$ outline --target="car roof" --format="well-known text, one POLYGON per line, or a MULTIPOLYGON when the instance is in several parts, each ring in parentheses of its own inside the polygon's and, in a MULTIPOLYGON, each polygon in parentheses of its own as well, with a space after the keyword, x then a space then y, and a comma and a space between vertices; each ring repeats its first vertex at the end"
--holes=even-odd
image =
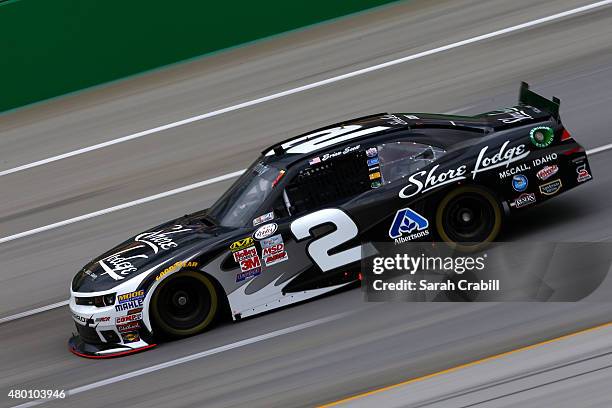
POLYGON ((438 114, 416 113, 379 113, 334 124, 310 131, 275 144, 262 152, 264 156, 263 161, 267 164, 276 164, 277 166, 288 167, 306 158, 335 151, 361 143, 367 143, 374 140, 381 141, 401 135, 415 142, 435 145, 445 148, 472 138, 480 137, 493 130, 486 119, 474 117, 438 114), (314 143, 314 140, 324 135, 324 143, 314 143))

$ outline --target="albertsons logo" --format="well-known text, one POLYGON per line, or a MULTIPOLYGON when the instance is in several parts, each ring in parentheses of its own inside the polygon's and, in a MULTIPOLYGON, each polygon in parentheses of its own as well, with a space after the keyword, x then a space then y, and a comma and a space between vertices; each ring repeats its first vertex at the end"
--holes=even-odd
POLYGON ((393 221, 389 232, 389 236, 394 239, 396 244, 398 244, 429 235, 428 226, 429 228, 429 223, 427 219, 415 211, 405 207, 404 209, 398 210, 393 221))

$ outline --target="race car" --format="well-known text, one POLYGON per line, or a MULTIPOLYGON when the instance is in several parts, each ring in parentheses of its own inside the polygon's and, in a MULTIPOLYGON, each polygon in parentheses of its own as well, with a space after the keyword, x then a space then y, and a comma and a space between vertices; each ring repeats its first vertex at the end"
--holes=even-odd
POLYGON ((496 239, 507 217, 543 202, 592 179, 586 153, 560 122, 558 98, 549 100, 531 91, 526 83, 522 83, 518 105, 474 116, 410 113, 376 114, 343 122, 291 138, 266 149, 212 207, 176 219, 138 234, 88 263, 74 277, 71 287, 70 307, 77 331, 69 341, 69 349, 77 355, 96 358, 114 357, 151 348, 161 340, 195 335, 212 327, 223 315, 235 321, 337 290, 360 280, 361 246, 369 242, 393 242, 398 245, 416 241, 443 241, 467 251, 496 239))

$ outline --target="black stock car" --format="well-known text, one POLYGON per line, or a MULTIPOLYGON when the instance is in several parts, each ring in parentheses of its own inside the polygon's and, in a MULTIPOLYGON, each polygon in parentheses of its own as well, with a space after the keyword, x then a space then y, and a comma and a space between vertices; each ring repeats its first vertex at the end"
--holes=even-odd
POLYGON ((530 91, 527 84, 522 84, 519 105, 471 117, 430 114, 377 114, 326 127, 282 142, 265 151, 255 162, 210 209, 187 215, 135 236, 86 265, 73 279, 70 303, 78 334, 69 339, 70 350, 87 357, 110 357, 150 348, 160 338, 189 336, 207 329, 224 312, 236 320, 307 299, 342 287, 359 279, 361 243, 387 240, 399 244, 413 240, 446 241, 465 249, 496 239, 506 215, 529 208, 591 179, 586 153, 560 123, 558 98, 550 101, 530 91))

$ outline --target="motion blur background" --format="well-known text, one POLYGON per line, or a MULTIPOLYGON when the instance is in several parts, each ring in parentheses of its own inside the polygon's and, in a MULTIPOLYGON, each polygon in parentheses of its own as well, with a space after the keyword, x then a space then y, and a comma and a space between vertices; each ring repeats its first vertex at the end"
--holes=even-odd
POLYGON ((209 206, 232 182, 231 178, 112 212, 108 208, 228 174, 246 167, 264 147, 287 137, 344 119, 382 111, 477 113, 516 103, 519 81, 528 81, 537 93, 561 98, 561 115, 567 128, 589 151, 594 181, 519 216, 506 226, 502 241, 608 242, 612 237, 612 170, 609 123, 612 111, 612 7, 606 2, 528 27, 518 25, 595 3, 584 0, 503 1, 492 0, 280 2, 228 4, 204 2, 99 2, 16 0, 0 3, 0 90, 0 166, 0 407, 29 403, 7 397, 10 389, 63 389, 70 392, 66 400, 43 403, 50 406, 221 407, 290 407, 323 404, 435 372, 439 375, 341 403, 354 406, 501 407, 611 407, 612 330, 607 326, 448 372, 439 371, 609 322, 612 304, 602 301, 548 304, 494 303, 481 304, 365 303, 356 289, 231 325, 126 358, 97 362, 74 357, 65 347, 73 326, 66 304, 71 277, 88 260, 135 233, 163 221, 209 206), (296 91, 299 87, 510 27, 513 31, 328 84, 296 91), (229 107, 233 109, 176 126, 176 122, 229 107), (100 211, 98 216, 50 228, 52 224, 100 211), (141 71, 186 58, 192 60, 137 75, 141 71), (238 106, 286 90, 287 96, 238 106), (141 137, 89 148, 143 132, 141 137), (58 95, 94 85, 98 86, 65 96, 58 95))

